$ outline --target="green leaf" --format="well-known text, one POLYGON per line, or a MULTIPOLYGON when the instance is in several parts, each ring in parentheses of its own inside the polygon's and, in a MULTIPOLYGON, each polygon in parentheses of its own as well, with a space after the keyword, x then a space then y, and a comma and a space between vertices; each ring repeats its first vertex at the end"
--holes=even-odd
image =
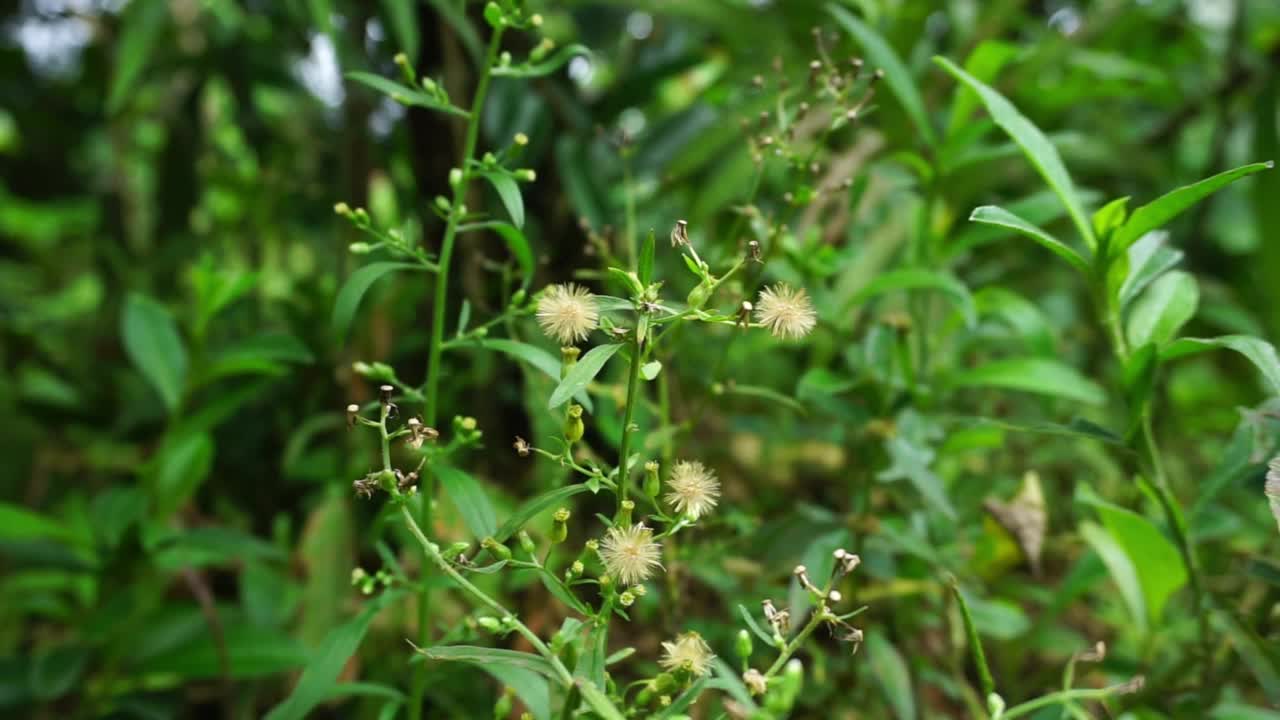
POLYGON ((1117 298, 1122 309, 1126 308, 1140 292, 1158 277, 1182 261, 1184 254, 1180 251, 1166 246, 1167 232, 1155 231, 1131 245, 1126 252, 1125 262, 1119 262, 1113 259, 1108 275, 1110 291, 1117 298))
POLYGON ((872 674, 877 684, 883 693, 898 720, 913 720, 917 715, 908 667, 900 652, 888 641, 883 633, 872 632, 867 634, 865 645, 869 656, 868 663, 877 670, 872 674))
MULTIPOLYGON (((972 76, 985 82, 991 82, 1005 65, 1016 57, 1023 49, 1017 45, 999 40, 986 40, 977 46, 965 61, 964 67, 972 76)), ((966 124, 979 102, 976 92, 967 87, 960 87, 954 95, 948 121, 948 134, 954 136, 966 124)))
POLYGON ((656 239, 653 231, 651 228, 643 242, 638 268, 638 276, 642 285, 647 286, 652 282, 652 277, 654 264, 656 239))
POLYGON ((1018 144, 1028 159, 1059 197, 1084 241, 1091 251, 1096 250, 1097 242, 1083 206, 1072 181, 1056 149, 1038 128, 1001 94, 943 57, 935 57, 934 61, 946 71, 975 91, 995 122, 1018 144))
POLYGON ((170 14, 167 0, 134 0, 124 11, 120 39, 115 48, 115 61, 106 104, 108 113, 115 114, 121 110, 143 71, 166 25, 170 14))
POLYGON ((952 299, 959 308, 968 326, 976 325, 977 311, 973 298, 967 287, 953 276, 941 272, 919 268, 902 268, 879 274, 850 299, 848 306, 854 306, 862 304, 874 297, 892 292, 927 289, 939 291, 952 299))
POLYGON ((1048 320, 1037 304, 1012 291, 995 285, 979 290, 973 298, 980 316, 994 316, 1010 328, 1012 337, 1022 342, 1028 351, 1036 355, 1051 356, 1056 352, 1056 340, 1054 332, 1048 320))
POLYGON ((1260 370, 1270 386, 1271 393, 1280 393, 1280 359, 1273 345, 1259 338, 1245 335, 1229 335, 1212 338, 1184 338, 1174 341, 1160 350, 1160 358, 1162 362, 1218 348, 1231 349, 1243 355, 1260 370))
POLYGON ((590 51, 586 46, 576 43, 562 47, 549 57, 539 62, 512 66, 501 66, 493 68, 492 75, 502 77, 529 78, 539 77, 551 74, 567 63, 574 57, 581 55, 590 55, 590 51))
POLYGON ((1060 397, 1094 405, 1104 404, 1106 400, 1105 392, 1101 386, 1082 375, 1075 369, 1056 360, 1036 357, 1019 357, 994 361, 975 368, 955 372, 950 377, 950 384, 959 387, 994 387, 1060 397))
POLYGON ((769 647, 774 646, 774 641, 770 634, 765 632, 756 621, 747 608, 739 603, 738 608, 740 614, 750 630, 763 642, 769 647))
POLYGON ((72 534, 69 528, 59 521, 37 512, 21 506, 8 503, 0 502, 0 540, 11 541, 22 541, 43 538, 70 539, 72 534))
POLYGON ((125 349, 132 362, 157 392, 170 412, 176 411, 183 395, 188 364, 186 351, 171 313, 166 308, 147 296, 131 293, 125 300, 121 322, 121 332, 125 349))
POLYGON ((563 404, 571 397, 584 390, 589 383, 597 376, 609 359, 624 346, 620 343, 596 346, 586 353, 573 365, 554 391, 548 403, 548 409, 554 409, 563 404))
POLYGON ((360 302, 367 291, 378 279, 391 272, 401 270, 422 270, 421 265, 393 262, 375 262, 361 267, 353 272, 341 288, 336 299, 331 322, 331 328, 335 336, 340 338, 345 335, 353 319, 360 302))
POLYGON ((1139 299, 1130 313, 1127 324, 1127 336, 1131 346, 1138 347, 1151 343, 1161 346, 1173 340, 1182 326, 1194 316, 1199 302, 1199 289, 1194 277, 1187 272, 1173 271, 1158 278, 1139 299))
MULTIPOLYGON (((140 675, 169 675, 184 679, 218 678, 223 674, 223 650, 225 650, 227 675, 233 679, 260 677, 277 674, 302 666, 307 662, 308 652, 296 639, 282 631, 253 626, 245 622, 223 622, 221 642, 207 631, 182 644, 172 651, 156 655, 133 669, 140 675)), ((337 675, 337 671, 325 684, 326 689, 337 675)), ((290 717, 301 718, 302 714, 290 717)))
POLYGON ((858 45, 862 47, 871 66, 884 70, 884 80, 913 123, 926 144, 932 146, 935 142, 935 136, 922 98, 906 66, 894 50, 882 36, 843 7, 828 2, 825 10, 853 36, 858 45))
POLYGON ((421 107, 467 118, 470 114, 465 110, 443 102, 421 90, 404 85, 375 74, 359 71, 346 73, 346 77, 387 95, 397 102, 404 105, 421 107))
POLYGON ((491 221, 465 225, 460 231, 492 230, 502 237, 520 268, 522 279, 522 288, 527 288, 532 280, 534 272, 534 259, 530 244, 522 230, 508 223, 499 221, 491 221))
POLYGON ((185 504, 204 482, 211 470, 215 447, 212 436, 205 431, 179 432, 168 433, 153 461, 151 480, 152 501, 157 517, 166 518, 185 504))
POLYGON ((1095 234, 1099 237, 1107 237, 1115 229, 1123 224, 1127 215, 1127 204, 1130 198, 1126 196, 1112 200, 1093 214, 1092 223, 1095 234))
POLYGON ((439 479, 444 490, 459 512, 467 527, 477 540, 494 535, 497 526, 496 516, 487 496, 478 481, 467 473, 450 466, 436 464, 430 469, 439 479))
MULTIPOLYGON (((1212 610, 1209 617, 1216 630, 1228 638, 1265 693, 1268 700, 1273 704, 1280 703, 1280 655, 1277 654, 1274 643, 1261 637, 1233 614, 1223 610, 1212 610)), ((1230 716, 1237 719, 1241 716, 1230 716)))
POLYGON ((1152 624, 1158 624, 1169 597, 1187 582, 1187 573, 1180 554, 1172 542, 1148 519, 1134 512, 1108 502, 1097 496, 1088 485, 1077 485, 1076 498, 1089 504, 1097 510, 1108 535, 1122 548, 1132 564, 1145 603, 1146 617, 1152 624))
POLYGON ((1119 543, 1103 527, 1085 520, 1079 527, 1080 533, 1102 560, 1116 584, 1138 630, 1144 635, 1149 625, 1142 591, 1134 564, 1119 543))
POLYGON ((578 680, 576 685, 584 700, 603 720, 626 720, 622 714, 599 688, 589 681, 578 680))
POLYGON ((507 211, 515 227, 522 228, 525 218, 523 199, 517 183, 510 175, 503 172, 486 172, 481 174, 494 188, 507 211))
POLYGON ((1004 227, 1015 231, 1036 242, 1057 255, 1086 276, 1089 272, 1089 263, 1080 253, 1040 228, 1004 209, 997 206, 982 206, 973 210, 969 219, 974 222, 1004 227))
POLYGON ((960 609, 969 647, 979 678, 982 697, 986 697, 995 692, 995 685, 985 655, 984 649, 967 602, 957 582, 953 579, 950 586, 954 597, 960 609))
POLYGON ((608 628, 604 625, 593 623, 587 626, 587 635, 583 642, 583 648, 573 672, 574 677, 582 679, 597 687, 605 687, 605 668, 606 664, 608 628))
POLYGON ((807 409, 795 399, 773 389, 761 386, 740 384, 735 382, 724 386, 722 391, 725 395, 757 398, 783 406, 801 415, 807 415, 807 409))
POLYGON ((382 0, 382 6, 395 40, 399 47, 411 61, 417 57, 420 41, 418 29, 418 21, 416 13, 417 0, 382 0))
MULTIPOLYGON (((561 361, 545 350, 523 342, 506 339, 486 339, 479 341, 481 347, 498 351, 524 362, 540 371, 558 383, 560 379, 560 369, 561 361)), ((580 391, 574 395, 575 401, 582 405, 589 412, 593 412, 593 403, 585 391, 580 391)))
POLYGON ((71 691, 82 676, 90 656, 89 649, 83 646, 67 644, 37 651, 31 661, 28 680, 32 692, 37 698, 48 701, 59 697, 71 691))
POLYGON ((462 645, 443 645, 417 650, 430 659, 471 664, 483 668, 494 666, 512 667, 536 673, 557 680, 557 675, 551 664, 541 656, 513 650, 462 645))
POLYGON ((484 664, 483 669, 503 684, 511 688, 536 720, 550 720, 552 714, 550 689, 546 678, 539 674, 519 667, 504 665, 484 664))
POLYGON ((1238 179, 1273 167, 1274 163, 1269 161, 1242 166, 1210 177, 1193 184, 1180 187, 1135 210, 1124 224, 1115 232, 1111 245, 1111 255, 1126 249, 1147 232, 1161 227, 1185 210, 1213 193, 1238 179))
POLYGON ((247 374, 282 375, 289 371, 284 363, 306 364, 313 361, 314 357, 308 348, 294 336, 283 333, 265 333, 237 341, 217 351, 212 360, 194 373, 191 381, 192 387, 200 387, 226 377, 247 374))
POLYGON ((516 533, 531 519, 541 513, 560 506, 572 496, 588 491, 586 484, 576 484, 550 490, 527 501, 517 508, 513 513, 492 535, 497 541, 502 542, 516 533))
POLYGON ((656 716, 655 720, 664 720, 677 717, 687 717, 681 714, 696 701, 708 685, 708 679, 702 676, 680 694, 672 703, 656 716))
POLYGON ((400 592, 389 591, 383 593, 370 603, 354 618, 330 631, 312 655, 296 685, 288 697, 269 712, 264 720, 301 720, 309 715, 320 703, 329 698, 335 683, 348 661, 358 648, 375 616, 385 607, 402 597, 400 592))
POLYGON ((1115 445, 1124 445, 1123 437, 1103 427, 1082 418, 1076 418, 1065 424, 1042 422, 1026 423, 993 418, 962 416, 948 416, 946 420, 965 426, 987 425, 1010 431, 1059 436, 1102 442, 1115 445))

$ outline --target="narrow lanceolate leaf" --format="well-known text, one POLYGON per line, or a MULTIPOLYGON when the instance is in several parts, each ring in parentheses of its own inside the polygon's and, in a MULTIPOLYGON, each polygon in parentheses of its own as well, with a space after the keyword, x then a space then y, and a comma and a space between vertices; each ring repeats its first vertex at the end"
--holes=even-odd
POLYGON ((1105 529, 1094 523, 1086 521, 1079 525, 1080 534, 1100 557, 1118 588, 1121 596, 1131 615, 1135 625, 1140 632, 1145 634, 1149 626, 1147 616, 1146 606, 1134 564, 1123 548, 1105 529))
POLYGON ((1095 405, 1102 405, 1107 400, 1103 388, 1070 366, 1055 360, 1037 357, 1026 357, 999 360, 974 368, 957 372, 950 379, 952 385, 959 387, 996 387, 1065 398, 1095 405))
POLYGON ((1272 344, 1256 337, 1244 335, 1230 335, 1213 338, 1184 338, 1174 341, 1160 350, 1160 360, 1165 361, 1214 349, 1222 348, 1234 350, 1247 358, 1260 370, 1270 386, 1272 393, 1280 393, 1280 357, 1272 344))
POLYGON ((957 583, 953 581, 951 589, 961 611, 963 622, 971 652, 978 674, 983 698, 991 695, 995 690, 995 684, 985 657, 985 653, 966 600, 957 583))
POLYGON ((348 72, 346 77, 369 87, 391 97, 394 101, 407 106, 417 106, 463 117, 469 117, 469 113, 465 110, 445 103, 421 90, 404 85, 375 74, 364 72, 348 72))
POLYGON ((151 56, 157 41, 162 35, 170 15, 169 4, 163 0, 135 0, 124 10, 121 34, 115 48, 115 60, 108 94, 107 109, 113 114, 123 108, 151 56))
POLYGON ((1179 330, 1195 314, 1199 299, 1199 289, 1194 277, 1188 273, 1175 271, 1162 276, 1152 283, 1134 306, 1127 323, 1127 335, 1131 346, 1140 347, 1150 342, 1161 346, 1173 340, 1179 330))
POLYGON ((1060 257, 1082 273, 1086 274, 1090 271, 1088 261, 1074 249, 1037 226, 998 206, 981 206, 972 211, 970 221, 984 224, 1008 228, 1034 241, 1060 257))
POLYGON ((1242 166, 1210 177, 1193 184, 1180 187, 1133 211, 1128 220, 1114 234, 1111 249, 1113 255, 1126 249, 1147 232, 1161 227, 1185 210, 1206 197, 1238 179, 1273 167, 1275 163, 1268 161, 1242 166))
POLYGON ((534 260, 532 250, 526 237, 520 229, 508 223, 496 221, 465 225, 460 231, 469 231, 489 229, 495 232, 502 237, 520 268, 522 281, 522 287, 527 288, 531 281, 534 271, 534 260))
POLYGON ((967 287, 955 277, 945 273, 921 268, 902 268, 879 274, 849 301, 849 305, 857 305, 865 302, 874 297, 896 291, 921 290, 935 290, 943 293, 956 304, 965 319, 967 325, 972 326, 976 324, 977 312, 973 298, 967 287))
POLYGON ((522 229, 525 217, 523 199, 517 183, 511 176, 503 172, 487 172, 482 174, 494 188, 507 211, 515 227, 522 229))
POLYGON ((188 363, 186 350, 172 315, 163 305, 145 295, 131 294, 126 298, 121 323, 121 333, 125 349, 132 362, 157 392, 170 412, 176 410, 184 389, 188 363))
POLYGON ((482 539, 493 535, 497 526, 495 512, 478 480, 467 473, 452 467, 443 465, 435 465, 431 469, 440 480, 445 492, 458 510, 468 528, 477 539, 482 539))
POLYGON ((571 368, 552 394, 548 404, 549 409, 554 409, 582 390, 597 376, 609 359, 624 346, 619 343, 597 346, 586 353, 571 368))
POLYGON ((868 634, 865 644, 871 665, 878 670, 873 674, 897 720, 913 720, 916 716, 916 708, 909 670, 906 662, 902 655, 886 638, 884 633, 873 632, 868 634))
POLYGON ((549 662, 541 656, 513 650, 475 646, 454 645, 452 646, 438 646, 419 650, 422 654, 431 659, 472 664, 480 667, 493 666, 516 667, 555 679, 557 675, 549 662))
POLYGON ((621 712, 615 707, 606 694, 592 683, 580 679, 577 683, 578 689, 587 705, 604 720, 626 720, 621 712))
POLYGON ((1084 241, 1091 251, 1097 248, 1097 241, 1087 214, 1071 178, 1057 150, 1041 131, 1001 94, 943 57, 934 57, 935 62, 954 77, 967 85, 975 91, 995 122, 1007 133, 1022 150, 1024 154, 1059 197, 1084 241))
MULTIPOLYGON (((550 353, 538 347, 518 341, 506 339, 485 339, 479 342, 482 347, 501 352, 521 361, 538 370, 554 380, 559 381, 561 361, 550 353)), ((593 404, 586 392, 579 392, 574 395, 575 401, 582 405, 589 412, 593 412, 593 404)))
POLYGON ((926 144, 931 145, 935 144, 935 136, 922 98, 912 78, 909 70, 886 40, 879 34, 846 9, 836 4, 827 4, 826 9, 829 14, 852 35, 865 54, 871 65, 884 71, 884 81, 916 127, 926 144))
POLYGON ((300 720, 306 717, 322 702, 330 697, 332 688, 343 668, 359 646, 373 619, 381 609, 401 597, 398 591, 387 591, 367 605, 361 613, 350 621, 330 631, 311 658, 292 693, 266 716, 266 720, 300 720))
POLYGON ((391 272, 401 270, 421 270, 422 266, 407 263, 387 262, 377 262, 362 267, 353 272, 342 287, 336 299, 331 322, 331 328, 336 336, 344 335, 349 327, 363 296, 376 281, 391 272))
POLYGON ((493 537, 500 542, 504 541, 520 530, 527 522, 544 511, 559 507, 573 495, 588 491, 588 487, 584 484, 577 484, 551 490, 525 502, 493 533, 493 537))

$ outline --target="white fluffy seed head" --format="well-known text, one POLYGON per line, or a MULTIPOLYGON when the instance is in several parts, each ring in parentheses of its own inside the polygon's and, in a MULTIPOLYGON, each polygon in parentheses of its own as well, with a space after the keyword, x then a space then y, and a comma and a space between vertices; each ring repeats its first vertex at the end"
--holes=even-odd
POLYGON ((653 540, 653 531, 642 523, 626 527, 614 527, 609 529, 599 547, 599 554, 609 575, 616 577, 621 585, 633 585, 644 581, 652 574, 654 569, 660 567, 661 545, 653 540))
POLYGON ((766 327, 775 337, 785 340, 793 340, 801 338, 808 334, 817 326, 817 314, 804 288, 796 289, 784 283, 778 283, 761 291, 755 309, 757 322, 766 327))
POLYGON ((720 493, 720 484, 714 472, 697 461, 682 461, 673 464, 668 481, 668 492, 665 497, 666 501, 679 512, 683 513, 695 520, 712 511, 717 504, 720 493))
POLYGON ((715 656, 708 645, 699 633, 690 631, 679 635, 674 642, 662 642, 664 653, 660 663, 664 668, 670 671, 685 669, 693 675, 699 677, 707 675, 711 668, 711 663, 715 656))
POLYGON ((543 293, 538 303, 536 318, 544 333, 566 346, 586 339, 590 332, 598 326, 599 314, 594 295, 586 288, 573 283, 550 285, 543 293))

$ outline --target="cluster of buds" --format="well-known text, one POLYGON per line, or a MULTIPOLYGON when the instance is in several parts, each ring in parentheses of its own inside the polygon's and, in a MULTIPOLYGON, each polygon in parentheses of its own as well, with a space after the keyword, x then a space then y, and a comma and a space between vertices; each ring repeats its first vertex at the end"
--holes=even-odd
POLYGON ((371 575, 361 567, 357 567, 352 570, 351 577, 351 583, 353 587, 358 587, 363 595, 371 595, 380 584, 383 588, 389 587, 393 581, 393 577, 391 573, 384 569, 378 570, 375 574, 371 575))
MULTIPOLYGON (((350 428, 358 424, 378 428, 386 452, 392 440, 402 438, 407 446, 419 451, 425 443, 435 441, 439 436, 438 431, 424 424, 420 418, 414 417, 406 421, 402 427, 394 431, 389 430, 388 423, 399 415, 399 408, 393 400, 394 388, 390 383, 379 386, 379 414, 376 420, 362 415, 360 406, 352 403, 346 407, 346 424, 350 428)), ((425 456, 416 469, 406 472, 388 465, 369 473, 353 482, 353 489, 357 496, 366 499, 371 498, 376 491, 381 490, 397 498, 416 492, 422 466, 425 462, 425 456)))

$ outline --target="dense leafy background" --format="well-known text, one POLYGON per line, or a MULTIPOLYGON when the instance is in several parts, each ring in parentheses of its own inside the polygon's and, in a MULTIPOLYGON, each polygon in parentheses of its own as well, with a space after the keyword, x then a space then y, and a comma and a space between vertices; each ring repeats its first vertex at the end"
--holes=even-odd
MULTIPOLYGON (((663 363, 675 427, 648 439, 654 452, 703 459, 725 480, 725 507, 669 570, 670 583, 611 640, 650 665, 662 638, 695 627, 726 657, 740 622, 735 606, 785 596, 793 564, 821 567, 837 545, 860 550, 866 563, 847 593, 871 608, 860 618, 869 641, 857 656, 825 638, 805 652, 809 679, 797 717, 905 718, 979 715, 983 705, 948 579, 960 579, 1000 692, 1013 703, 1056 689, 1071 653, 1107 640, 1107 661, 1077 670, 1086 687, 1145 675, 1145 690, 1112 703, 1135 717, 1280 718, 1279 563, 1261 477, 1280 436, 1276 357, 1257 344, 1206 354, 1172 337, 1280 336, 1280 173, 1264 172, 1230 185, 1169 223, 1153 263, 1180 258, 1179 270, 1132 296, 1126 331, 1134 347, 1156 339, 1169 357, 1150 392, 1152 424, 1211 599, 1200 615, 1159 502, 1136 481, 1128 412, 1137 386, 1114 359, 1087 281, 1045 249, 1008 230, 966 222, 975 206, 1006 207, 1081 249, 1070 217, 1031 165, 934 54, 982 75, 1049 136, 1090 212, 1124 195, 1131 211, 1179 185, 1280 154, 1280 6, 1271 0, 763 2, 691 1, 542 3, 545 35, 592 51, 545 78, 496 80, 482 125, 481 147, 505 147, 517 131, 531 138, 520 164, 538 172, 522 201, 533 279, 498 234, 467 235, 459 247, 448 317, 492 315, 521 281, 533 288, 599 267, 587 233, 622 232, 629 201, 640 232, 686 218, 704 258, 731 262, 743 236, 764 239, 769 260, 747 280, 786 279, 811 289, 823 326, 804 344, 782 346, 767 337, 693 336, 663 363), (818 26, 832 58, 860 55, 887 74, 864 121, 816 139, 817 175, 770 163, 746 216, 757 167, 741 124, 774 107, 782 78, 803 88, 818 26), (982 502, 1013 497, 1028 470, 1039 474, 1049 521, 1038 574, 982 502)), ((467 98, 486 29, 476 7, 453 0, 231 2, 227 0, 22 0, 0 19, 0 418, 0 713, 15 717, 260 717, 300 685, 331 701, 315 717, 385 717, 402 705, 410 671, 411 607, 395 591, 367 598, 349 586, 352 567, 377 568, 407 545, 400 527, 349 492, 377 451, 345 430, 341 407, 374 397, 352 361, 385 362, 413 386, 425 373, 431 278, 347 252, 361 237, 331 209, 345 200, 434 252, 441 226, 429 199, 446 192, 461 127, 447 115, 398 105, 340 73, 398 74, 391 57, 402 50, 457 98, 467 98)), ((520 500, 565 481, 561 470, 516 458, 509 438, 555 432, 544 406, 553 381, 498 352, 468 350, 448 356, 441 415, 475 416, 489 447, 466 460, 501 520, 520 500)), ((432 717, 487 717, 499 685, 466 667, 429 661, 432 717)), ((595 394, 588 439, 608 457, 619 436, 618 396, 623 379, 608 373, 595 394)), ((553 633, 563 612, 538 585, 493 581, 537 631, 553 633)), ((439 624, 466 637, 466 605, 440 592, 439 624)), ((657 258, 676 298, 693 287, 672 253, 657 258)), ((444 500, 439 535, 469 539, 463 517, 444 500)), ((504 217, 500 197, 479 192, 472 201, 504 217)), ((529 322, 516 331, 554 353, 529 322)), ((508 47, 522 55, 535 41, 513 35, 508 47)), ((299 717, 308 707, 281 705, 277 717, 299 717)))

